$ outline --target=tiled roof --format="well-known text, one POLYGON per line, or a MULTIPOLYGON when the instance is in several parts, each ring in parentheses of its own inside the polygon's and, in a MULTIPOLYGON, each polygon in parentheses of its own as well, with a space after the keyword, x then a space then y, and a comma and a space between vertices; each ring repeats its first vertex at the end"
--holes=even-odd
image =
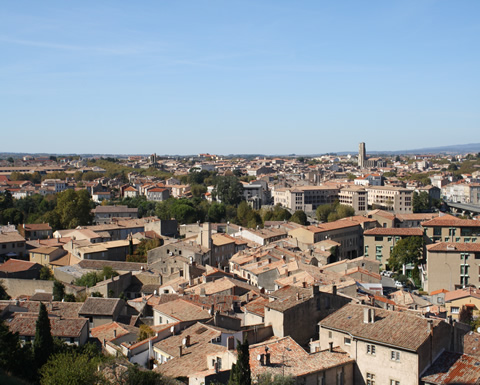
POLYGON ((470 385, 480 384, 480 361, 478 358, 464 354, 445 351, 435 361, 425 373, 421 380, 429 383, 441 385, 454 384, 470 385))
MULTIPOLYGON (((404 312, 398 312, 373 308, 366 306, 351 304, 347 304, 334 313, 328 316, 320 322, 320 326, 352 334, 356 338, 369 340, 409 350, 416 351, 429 336, 428 325, 429 320, 404 312), (369 308, 375 310, 375 322, 371 323, 364 323, 364 310, 369 308)), ((440 328, 447 325, 443 321, 435 320, 431 320, 433 323, 433 329, 440 328)))
POLYGON ((183 299, 179 299, 154 306, 154 310, 181 321, 205 320, 211 317, 210 313, 206 310, 199 306, 183 299))
POLYGON ((265 313, 265 305, 269 303, 269 299, 264 297, 260 297, 248 303, 243 307, 249 312, 255 314, 259 316, 264 317, 265 313))
POLYGON ((93 211, 96 213, 123 213, 127 212, 132 213, 138 213, 138 208, 129 208, 126 206, 97 206, 93 211))
POLYGON ((284 375, 296 377, 327 370, 327 369, 347 364, 353 364, 354 360, 345 352, 338 348, 333 349, 333 351, 326 350, 314 353, 308 353, 289 336, 283 338, 270 340, 250 346, 249 354, 252 379, 265 372, 275 375, 284 375), (260 354, 265 354, 266 348, 270 356, 270 365, 262 365, 257 358, 260 354))
POLYGON ((480 221, 475 220, 461 219, 455 217, 447 214, 422 223, 422 227, 480 227, 480 221))
POLYGON ((377 235, 396 236, 423 236, 423 230, 420 228, 374 228, 364 232, 365 236, 373 235, 373 236, 377 235))
POLYGON ((48 223, 41 223, 37 224, 24 224, 23 226, 25 230, 30 231, 35 231, 52 230, 48 223))
POLYGON ((20 242, 25 242, 25 238, 21 236, 18 232, 14 231, 11 232, 1 233, 0 234, 0 243, 20 242))
POLYGON ((480 252, 480 243, 454 243, 441 242, 425 246, 429 252, 468 252, 480 252))
POLYGON ((266 304, 265 306, 271 309, 281 312, 294 307, 303 302, 307 301, 312 297, 313 293, 312 288, 306 288, 294 286, 286 286, 278 290, 277 290, 271 294, 276 299, 273 301, 266 304))
POLYGON ((476 288, 472 288, 468 288, 455 290, 456 291, 447 292, 445 295, 445 302, 447 302, 455 300, 461 298, 470 297, 470 296, 475 298, 480 299, 480 290, 474 289, 476 288))
POLYGON ((112 316, 118 306, 120 306, 125 302, 121 299, 115 298, 108 298, 88 297, 81 308, 78 314, 93 315, 101 315, 112 316))
MULTIPOLYGON (((79 337, 88 320, 84 318, 64 319, 56 318, 49 318, 51 327, 52 335, 55 337, 79 337)), ((36 322, 39 317, 25 317, 14 317, 12 321, 8 325, 12 332, 17 332, 22 336, 35 336, 36 328, 36 322)))
POLYGON ((464 336, 463 339, 463 352, 466 354, 470 355, 475 356, 480 359, 480 334, 476 332, 470 332, 464 336))
POLYGON ((205 289, 205 294, 210 295, 221 292, 229 290, 234 290, 235 286, 249 291, 253 291, 260 292, 259 288, 248 284, 242 281, 234 279, 227 277, 223 277, 214 281, 200 284, 192 288, 187 290, 186 292, 191 293, 200 294, 202 289, 205 289))
POLYGON ((224 346, 212 344, 212 339, 219 337, 221 332, 210 326, 201 323, 197 323, 192 326, 184 330, 179 334, 167 338, 154 344, 154 348, 160 350, 174 358, 158 366, 155 370, 173 377, 182 376, 186 376, 192 373, 207 369, 206 354, 227 350, 224 346), (187 347, 182 343, 186 336, 190 336, 190 343, 187 347), (180 357, 179 346, 182 346, 182 355, 180 357))
POLYGON ((33 262, 32 262, 14 259, 13 258, 8 260, 4 263, 5 264, 0 265, 0 272, 10 273, 24 271, 36 268, 40 268, 42 266, 38 264, 33 262))
POLYGON ((101 343, 103 340, 110 341, 115 339, 128 334, 132 334, 138 336, 139 332, 139 328, 132 326, 115 322, 111 322, 103 325, 98 326, 91 329, 91 333, 92 337, 97 338, 101 343))

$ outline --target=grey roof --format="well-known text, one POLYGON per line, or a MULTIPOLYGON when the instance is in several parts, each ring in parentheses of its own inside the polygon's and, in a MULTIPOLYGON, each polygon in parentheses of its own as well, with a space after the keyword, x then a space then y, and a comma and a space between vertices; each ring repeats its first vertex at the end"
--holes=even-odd
POLYGON ((125 303, 122 299, 114 298, 88 297, 87 299, 81 308, 78 314, 85 315, 100 315, 113 316, 117 308, 125 303))

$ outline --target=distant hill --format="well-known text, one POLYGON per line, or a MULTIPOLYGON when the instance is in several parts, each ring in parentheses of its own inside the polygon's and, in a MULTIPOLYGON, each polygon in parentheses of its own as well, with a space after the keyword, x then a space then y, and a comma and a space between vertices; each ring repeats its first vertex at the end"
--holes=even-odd
MULTIPOLYGON (((367 152, 369 155, 376 154, 392 155, 411 154, 448 154, 452 155, 457 154, 476 153, 480 152, 480 143, 476 143, 455 145, 444 146, 436 147, 428 147, 416 149, 393 151, 386 151, 368 150, 368 142, 367 144, 367 152)), ((348 152, 338 152, 339 155, 350 154, 356 153, 358 151, 352 151, 348 152)))

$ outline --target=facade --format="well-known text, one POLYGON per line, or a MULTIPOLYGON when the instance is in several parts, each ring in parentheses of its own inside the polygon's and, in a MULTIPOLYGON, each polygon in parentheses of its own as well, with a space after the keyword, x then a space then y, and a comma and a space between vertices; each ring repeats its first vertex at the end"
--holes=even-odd
POLYGON ((391 253, 397 242, 404 238, 413 236, 422 237, 424 236, 422 228, 374 228, 364 232, 364 257, 380 262, 380 269, 383 270, 387 268, 389 258, 391 253))
POLYGON ((149 201, 154 201, 159 202, 164 201, 168 199, 170 195, 170 193, 169 189, 165 188, 160 188, 157 187, 149 189, 145 192, 146 198, 149 201))
POLYGON ((53 233, 51 228, 48 223, 42 223, 38 224, 25 224, 19 225, 18 232, 27 240, 35 240, 51 238, 53 233))
POLYGON ((373 187, 366 187, 368 194, 368 205, 372 207, 375 206, 394 213, 405 214, 412 213, 412 203, 413 191, 411 190, 397 187, 383 186, 377 186, 373 187))
POLYGON ((112 222, 112 218, 118 218, 133 219, 138 218, 138 208, 129 208, 126 206, 99 206, 92 210, 92 212, 94 215, 94 223, 99 224, 108 224, 112 222))
POLYGON ((273 194, 274 204, 279 204, 293 211, 301 210, 306 211, 314 211, 319 206, 325 204, 331 204, 335 202, 338 197, 339 192, 339 188, 334 188, 327 186, 303 186, 301 187, 297 186, 290 188, 279 188, 272 191, 273 194))
POLYGON ((442 352, 450 347, 452 328, 449 324, 443 321, 421 318, 416 315, 405 312, 398 312, 359 305, 347 304, 339 310, 319 322, 319 349, 326 349, 332 343, 347 352, 356 362, 354 378, 356 384, 391 384, 395 385, 406 384, 413 385, 418 384, 421 375, 434 361, 442 352))
POLYGON ((425 283, 424 287, 426 291, 430 292, 442 289, 446 289, 450 291, 470 285, 480 286, 480 243, 452 243, 441 242, 427 245, 427 258, 425 283))
POLYGON ((474 243, 480 240, 480 221, 474 220, 460 219, 450 215, 444 215, 422 223, 422 227, 425 229, 425 233, 432 242, 474 243))
POLYGON ((26 245, 25 238, 20 235, 17 231, 10 231, 6 232, 0 232, 0 258, 7 259, 9 258, 26 259, 26 245))
POLYGON ((355 210, 355 215, 364 215, 367 211, 368 207, 367 205, 368 201, 367 196, 367 191, 363 188, 346 187, 348 188, 342 188, 339 192, 338 197, 340 204, 347 205, 351 207, 355 210))

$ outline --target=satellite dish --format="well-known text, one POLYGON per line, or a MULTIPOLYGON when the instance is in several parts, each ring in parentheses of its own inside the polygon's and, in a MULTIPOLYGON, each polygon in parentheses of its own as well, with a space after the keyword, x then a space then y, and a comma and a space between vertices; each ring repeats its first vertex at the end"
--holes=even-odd
POLYGON ((477 330, 478 333, 480 333, 480 327, 478 327, 477 330))
POLYGON ((262 360, 261 354, 258 354, 257 356, 257 360, 260 361, 262 360))
POLYGON ((158 295, 157 294, 157 290, 154 290, 154 296, 158 295))

